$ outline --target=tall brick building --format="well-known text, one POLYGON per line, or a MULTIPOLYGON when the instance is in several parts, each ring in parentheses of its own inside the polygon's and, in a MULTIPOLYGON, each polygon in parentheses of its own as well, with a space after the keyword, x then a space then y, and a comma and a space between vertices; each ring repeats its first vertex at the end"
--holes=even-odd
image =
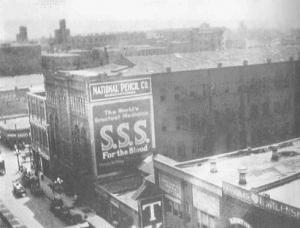
MULTIPOLYGON (((49 124, 50 150, 53 157, 53 165, 59 167, 52 170, 68 173, 72 175, 86 175, 95 179, 108 172, 116 173, 118 169, 126 163, 129 167, 134 167, 135 159, 120 159, 116 162, 107 162, 102 166, 101 156, 110 160, 110 155, 102 153, 102 146, 96 147, 103 142, 116 146, 122 144, 123 136, 121 127, 118 131, 118 136, 114 133, 107 133, 103 139, 97 138, 99 123, 112 123, 112 129, 117 128, 113 119, 117 118, 116 122, 120 124, 118 117, 113 107, 106 108, 106 100, 93 101, 92 92, 100 94, 113 93, 122 85, 134 79, 151 79, 151 92, 147 92, 147 99, 143 103, 136 102, 137 115, 152 115, 152 108, 154 113, 154 118, 146 117, 150 124, 155 126, 155 135, 153 147, 148 146, 147 152, 155 152, 163 154, 178 161, 182 161, 214 154, 222 153, 250 146, 258 146, 284 140, 299 135, 299 103, 299 60, 294 57, 298 52, 294 49, 279 49, 276 55, 272 54, 271 50, 253 50, 249 52, 227 52, 222 54, 216 53, 196 53, 190 54, 142 57, 133 57, 126 59, 132 63, 133 67, 115 64, 111 64, 89 69, 62 71, 56 73, 45 71, 45 79, 47 118, 49 124), (100 85, 99 89, 92 89, 95 83, 100 85), (103 91, 101 86, 111 89, 103 91), (99 108, 95 108, 96 104, 100 104, 99 108), (105 113, 105 110, 113 111, 105 113)), ((128 103, 119 103, 121 111, 134 106, 134 102, 129 99, 128 103)), ((109 99, 113 99, 117 103, 123 101, 122 97, 113 95, 108 98, 107 104, 111 103, 109 99)), ((125 134, 135 134, 131 129, 133 121, 128 126, 125 134)), ((144 93, 134 95, 143 100, 144 93)), ((140 84, 136 84, 133 88, 139 88, 140 84)), ((152 130, 145 135, 153 135, 152 130)))

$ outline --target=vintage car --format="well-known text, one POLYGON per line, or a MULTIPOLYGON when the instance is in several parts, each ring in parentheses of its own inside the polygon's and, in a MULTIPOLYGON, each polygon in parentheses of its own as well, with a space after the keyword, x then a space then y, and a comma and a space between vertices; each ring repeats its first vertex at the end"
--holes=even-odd
POLYGON ((30 188, 31 194, 33 194, 35 196, 41 196, 43 195, 43 191, 40 185, 39 179, 38 177, 33 175, 33 176, 30 177, 30 188))
POLYGON ((5 161, 4 160, 0 160, 0 175, 5 175, 6 174, 5 161))
POLYGON ((24 196, 26 195, 26 191, 22 184, 21 185, 20 181, 16 180, 18 181, 13 181, 13 193, 15 196, 15 197, 19 198, 24 196))
POLYGON ((59 216, 61 215, 61 213, 64 203, 63 205, 63 200, 60 198, 54 197, 54 198, 51 202, 50 207, 50 211, 54 213, 54 215, 59 216))

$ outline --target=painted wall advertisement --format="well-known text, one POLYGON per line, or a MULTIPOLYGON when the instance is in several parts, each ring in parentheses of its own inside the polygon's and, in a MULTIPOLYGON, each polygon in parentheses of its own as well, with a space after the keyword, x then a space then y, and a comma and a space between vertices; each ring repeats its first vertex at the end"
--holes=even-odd
POLYGON ((223 182, 223 194, 229 195, 242 201, 255 206, 263 209, 266 210, 278 213, 280 215, 285 215, 295 219, 300 220, 300 210, 297 208, 277 201, 263 195, 258 194, 254 192, 238 187, 226 182, 223 182))
POLYGON ((155 196, 150 198, 141 200, 139 203, 140 225, 141 228, 163 228, 163 205, 162 196, 155 196))
MULTIPOLYGON (((137 92, 133 92, 134 96, 129 98, 126 92, 126 98, 120 97, 120 91, 126 87, 124 82, 119 81, 114 84, 111 82, 107 85, 112 87, 108 90, 107 87, 103 93, 110 93, 111 99, 109 99, 103 94, 100 96, 105 100, 96 103, 93 107, 94 135, 95 139, 95 148, 98 166, 98 171, 115 165, 122 164, 127 161, 131 161, 143 154, 148 152, 155 147, 153 119, 152 96, 148 96, 149 89, 144 92, 148 95, 143 95, 140 91, 136 97, 137 92)), ((135 86, 126 86, 136 91, 142 84, 143 87, 150 86, 150 92, 151 88, 150 79, 137 80, 138 82, 132 80, 129 82, 135 84, 135 86)))

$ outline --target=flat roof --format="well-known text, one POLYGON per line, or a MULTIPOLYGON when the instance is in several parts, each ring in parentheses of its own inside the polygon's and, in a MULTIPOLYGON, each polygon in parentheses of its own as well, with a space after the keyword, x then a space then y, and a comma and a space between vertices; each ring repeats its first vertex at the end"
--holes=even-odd
POLYGON ((34 87, 38 87, 39 89, 43 88, 44 84, 44 78, 42 74, 30 74, 28 75, 8 76, 6 76, 0 77, 0 91, 8 91, 13 90, 16 88, 21 89, 25 88, 29 88, 34 89, 34 87))
POLYGON ((222 182, 224 181, 229 183, 249 190, 261 188, 270 184, 275 183, 293 175, 300 173, 300 151, 299 138, 287 142, 279 143, 278 153, 281 155, 278 161, 271 161, 272 152, 268 150, 268 146, 252 149, 251 152, 247 150, 242 150, 200 159, 191 160, 186 162, 177 162, 164 156, 159 154, 155 157, 155 161, 180 171, 188 175, 205 181, 218 187, 222 188, 222 182), (246 173, 247 185, 238 185, 239 177, 238 168, 247 168, 247 175, 246 173), (216 160, 217 172, 213 173, 210 172, 211 160, 216 160))
POLYGON ((42 57, 55 57, 59 58, 72 57, 76 57, 80 56, 80 54, 74 53, 59 52, 55 53, 44 53, 46 52, 42 53, 42 57))
POLYGON ((293 46, 281 46, 265 47, 245 49, 237 49, 214 51, 207 51, 183 53, 176 53, 163 55, 137 56, 126 56, 126 58, 136 66, 125 71, 124 70, 124 75, 135 74, 146 74, 166 72, 166 68, 170 67, 172 72, 178 71, 202 69, 217 68, 219 63, 221 63, 223 67, 238 66, 243 65, 243 61, 247 60, 249 65, 266 63, 268 58, 273 62, 289 61, 290 57, 292 57, 296 60, 300 51, 300 46, 293 46))
POLYGON ((30 127, 29 118, 28 116, 20 116, 22 117, 18 117, 10 119, 5 119, 7 120, 1 119, 0 122, 0 128, 7 130, 13 130, 18 129, 16 130, 26 129, 30 127))
POLYGON ((127 66, 115 64, 109 64, 105 65, 93 68, 89 68, 77 70, 59 71, 68 75, 73 75, 85 77, 92 77, 97 76, 103 74, 103 75, 106 74, 107 76, 119 74, 117 73, 119 72, 129 67, 127 67, 127 66))
POLYGON ((287 204, 295 207, 300 208, 300 197, 298 197, 300 190, 300 179, 298 179, 291 182, 285 184, 278 187, 273 188, 269 190, 262 192, 269 194, 271 198, 281 202, 285 202, 287 204))

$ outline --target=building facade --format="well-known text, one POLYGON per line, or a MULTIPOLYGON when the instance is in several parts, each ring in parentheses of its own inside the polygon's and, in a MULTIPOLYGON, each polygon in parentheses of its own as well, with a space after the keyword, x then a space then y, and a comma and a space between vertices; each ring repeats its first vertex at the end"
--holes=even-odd
POLYGON ((41 73, 41 47, 36 44, 22 43, 24 44, 12 43, 2 44, 0 48, 0 76, 10 76, 30 74, 34 74, 41 73))
POLYGON ((201 159, 197 159, 184 162, 177 162, 162 155, 157 155, 154 160, 155 182, 164 193, 164 206, 166 227, 179 228, 205 227, 210 228, 221 227, 298 227, 300 221, 299 217, 300 205, 296 203, 298 198, 295 194, 292 201, 283 196, 287 193, 281 193, 281 198, 269 192, 278 188, 291 189, 289 186, 291 182, 295 182, 299 183, 299 170, 296 165, 299 159, 299 139, 294 139, 277 144, 279 149, 275 152, 279 160, 272 160, 274 153, 269 146, 242 150, 216 156, 212 156, 201 159), (284 166, 287 168, 279 177, 277 171, 284 166), (293 175, 288 175, 289 171, 294 170, 293 175))
POLYGON ((30 92, 27 94, 28 104, 28 112, 30 125, 31 139, 31 147, 33 155, 33 159, 35 166, 36 172, 42 172, 45 176, 49 177, 51 176, 50 167, 50 159, 49 140, 47 119, 46 112, 46 97, 45 92, 30 92))

